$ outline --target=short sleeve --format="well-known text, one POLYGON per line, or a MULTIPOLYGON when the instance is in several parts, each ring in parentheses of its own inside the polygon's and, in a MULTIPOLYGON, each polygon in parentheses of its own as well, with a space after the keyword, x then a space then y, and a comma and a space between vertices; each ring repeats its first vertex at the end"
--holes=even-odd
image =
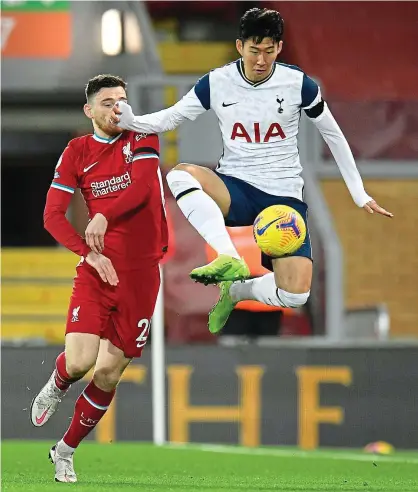
POLYGON ((77 186, 76 158, 73 149, 68 145, 61 155, 59 159, 55 168, 54 176, 53 180, 50 187, 56 189, 73 194, 77 186))
POLYGON ((199 79, 194 88, 195 93, 203 107, 207 110, 211 109, 210 108, 210 86, 209 73, 199 79))
POLYGON ((305 74, 304 73, 303 78, 301 93, 301 100, 302 98, 301 106, 303 109, 307 109, 319 103, 321 99, 321 94, 320 89, 317 83, 310 77, 305 74))
POLYGON ((135 140, 133 154, 133 162, 140 160, 148 159, 153 158, 159 160, 159 151, 160 153, 158 135, 154 134, 145 135, 136 133, 135 136, 135 140))

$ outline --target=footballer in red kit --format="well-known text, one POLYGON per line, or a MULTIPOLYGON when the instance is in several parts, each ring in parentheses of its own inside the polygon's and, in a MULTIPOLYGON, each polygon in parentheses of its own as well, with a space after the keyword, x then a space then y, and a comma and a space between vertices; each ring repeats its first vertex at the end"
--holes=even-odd
POLYGON ((62 215, 66 211, 76 187, 80 189, 88 208, 90 219, 100 212, 109 222, 103 254, 110 258, 117 273, 141 269, 146 265, 157 265, 163 255, 167 242, 167 233, 163 199, 162 182, 159 166, 159 144, 157 135, 148 135, 126 131, 111 139, 103 139, 95 134, 83 136, 72 140, 59 159, 48 195, 44 216, 46 227, 62 245, 83 256, 90 251, 90 247, 73 231, 63 230, 62 215))
MULTIPOLYGON (((45 226, 60 243, 82 256, 76 276, 68 314, 66 333, 81 332, 96 334, 108 339, 125 353, 126 357, 139 357, 145 342, 137 343, 139 321, 147 319, 148 325, 153 312, 159 287, 159 264, 167 244, 167 233, 162 196, 162 184, 159 166, 159 154, 158 137, 154 135, 143 135, 131 132, 126 132, 106 141, 96 135, 88 135, 72 140, 60 159, 47 199, 45 211, 45 226), (104 215, 108 223, 102 254, 111 260, 119 281, 117 286, 104 283, 95 269, 85 262, 87 244, 73 232, 67 232, 68 225, 63 218, 75 188, 79 188, 86 202, 91 219, 98 214, 104 215)), ((142 340, 146 340, 147 333, 143 333, 142 340)))
POLYGON ((44 226, 58 242, 81 257, 77 268, 67 317, 65 349, 56 359, 55 368, 47 383, 33 400, 31 408, 31 422, 38 427, 44 425, 55 412, 59 403, 72 384, 80 379, 94 366, 93 378, 76 402, 73 418, 65 435, 50 451, 50 458, 55 466, 55 480, 61 482, 77 482, 73 464, 73 453, 82 440, 95 427, 110 405, 122 373, 133 357, 140 357, 147 340, 160 284, 159 263, 167 249, 168 237, 162 181, 159 165, 159 142, 157 136, 125 131, 112 124, 110 117, 113 106, 120 101, 127 101, 126 84, 119 76, 100 75, 87 82, 84 112, 92 121, 94 133, 71 140, 58 161, 52 183, 47 195, 44 217, 44 226), (87 205, 90 220, 83 239, 65 217, 74 192, 78 187, 87 205))

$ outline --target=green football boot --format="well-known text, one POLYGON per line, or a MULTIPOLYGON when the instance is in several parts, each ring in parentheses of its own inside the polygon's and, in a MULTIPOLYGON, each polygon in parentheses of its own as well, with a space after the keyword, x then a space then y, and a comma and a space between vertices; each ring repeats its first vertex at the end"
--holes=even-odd
POLYGON ((217 284, 224 281, 242 281, 250 277, 250 271, 246 263, 243 258, 239 259, 234 258, 228 255, 219 255, 215 260, 208 264, 201 267, 196 268, 190 273, 190 277, 197 282, 202 283, 206 285, 211 284, 217 284))
POLYGON ((210 332, 213 334, 219 333, 225 325, 227 321, 237 302, 234 302, 229 294, 230 288, 233 283, 232 281, 227 281, 225 282, 221 282, 219 286, 220 288, 220 295, 218 300, 209 313, 208 327, 210 332))

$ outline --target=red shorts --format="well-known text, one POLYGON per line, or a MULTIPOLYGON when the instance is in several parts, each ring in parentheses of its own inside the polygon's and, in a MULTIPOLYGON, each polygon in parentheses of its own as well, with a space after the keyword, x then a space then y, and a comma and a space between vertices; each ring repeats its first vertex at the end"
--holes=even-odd
POLYGON ((77 267, 77 275, 74 280, 72 295, 70 301, 66 327, 66 333, 83 333, 94 334, 108 340, 123 351, 126 358, 140 357, 148 337, 151 318, 153 314, 160 285, 160 274, 158 265, 147 267, 141 270, 118 273, 119 283, 115 288, 103 282, 95 269, 84 262, 77 267))

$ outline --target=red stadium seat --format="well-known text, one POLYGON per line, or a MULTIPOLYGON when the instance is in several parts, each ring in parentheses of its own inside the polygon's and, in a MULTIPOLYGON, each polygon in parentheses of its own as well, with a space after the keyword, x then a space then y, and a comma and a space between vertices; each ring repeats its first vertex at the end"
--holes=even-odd
POLYGON ((285 19, 285 44, 290 47, 292 60, 289 62, 300 65, 302 69, 311 75, 318 76, 326 91, 327 98, 347 100, 417 100, 418 63, 414 63, 418 44, 418 2, 402 2, 402 7, 396 2, 345 2, 263 2, 263 6, 279 10, 285 19))

